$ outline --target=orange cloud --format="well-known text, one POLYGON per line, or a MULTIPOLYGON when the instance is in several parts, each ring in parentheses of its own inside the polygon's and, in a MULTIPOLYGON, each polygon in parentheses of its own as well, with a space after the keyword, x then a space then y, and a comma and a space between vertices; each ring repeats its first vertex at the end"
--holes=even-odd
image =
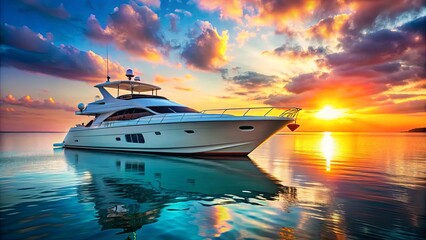
POLYGON ((193 89, 188 87, 177 86, 173 87, 177 90, 184 91, 193 91, 193 89))
POLYGON ((185 81, 193 79, 193 76, 189 74, 187 74, 183 77, 172 77, 172 78, 160 75, 156 75, 154 78, 154 83, 160 84, 165 83, 181 83, 185 81))
POLYGON ((199 7, 204 10, 211 11, 216 11, 216 10, 220 11, 220 17, 223 19, 231 19, 236 20, 238 21, 243 15, 243 8, 242 1, 238 0, 198 0, 196 2, 199 7))
POLYGON ((342 34, 341 32, 345 24, 347 24, 349 19, 350 15, 346 14, 340 14, 335 16, 334 16, 323 19, 318 22, 318 23, 311 27, 307 30, 307 34, 313 38, 320 39, 335 39, 341 36, 342 34))
MULTIPOLYGON (((0 98, 0 103, 6 105, 11 105, 24 107, 28 108, 47 109, 55 109, 67 111, 76 111, 75 107, 72 107, 66 104, 61 103, 57 103, 52 97, 47 98, 49 99, 39 100, 35 100, 30 97, 32 96, 27 95, 18 99, 15 98, 12 94, 8 94, 5 98, 0 98)), ((13 112, 14 110, 13 108, 9 108, 10 111, 8 112, 13 112)), ((6 108, 6 112, 7 110, 8 108, 6 108)))
POLYGON ((188 74, 187 74, 183 77, 172 77, 172 78, 164 76, 158 75, 156 75, 154 79, 154 83, 159 84, 168 84, 172 85, 174 89, 181 91, 193 91, 193 89, 189 87, 186 87, 184 82, 193 79, 192 75, 188 74))
POLYGON ((156 77, 155 75, 154 82, 154 83, 161 84, 161 83, 165 83, 169 81, 169 79, 163 76, 159 75, 157 75, 156 77))
POLYGON ((236 40, 239 45, 239 46, 243 46, 245 43, 246 42, 247 42, 249 38, 255 37, 257 35, 253 32, 250 32, 246 30, 241 30, 243 31, 238 32, 238 34, 236 38, 236 40))
POLYGON ((191 74, 187 74, 183 77, 186 77, 184 78, 190 80, 194 78, 191 74))
POLYGON ((256 6, 258 10, 258 14, 254 16, 248 17, 249 21, 250 22, 255 25, 266 26, 264 25, 274 24, 277 28, 277 30, 288 27, 285 25, 290 21, 295 21, 303 19, 308 16, 312 16, 317 8, 321 2, 315 0, 299 1, 290 1, 268 0, 256 2, 256 6))
POLYGON ((228 39, 228 32, 223 30, 221 36, 214 27, 208 22, 202 21, 198 21, 198 30, 199 32, 195 38, 190 40, 190 42, 185 46, 181 55, 186 62, 187 65, 193 68, 209 71, 218 71, 218 69, 227 63, 227 59, 226 55, 228 39))

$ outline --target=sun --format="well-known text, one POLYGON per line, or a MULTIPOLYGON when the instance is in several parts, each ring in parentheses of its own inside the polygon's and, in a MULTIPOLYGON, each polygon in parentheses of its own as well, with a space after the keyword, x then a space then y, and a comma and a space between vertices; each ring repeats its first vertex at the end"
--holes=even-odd
POLYGON ((329 105, 325 106, 320 110, 316 113, 316 117, 320 119, 329 120, 331 120, 339 118, 343 116, 344 112, 343 110, 336 109, 331 106, 327 106, 329 105))

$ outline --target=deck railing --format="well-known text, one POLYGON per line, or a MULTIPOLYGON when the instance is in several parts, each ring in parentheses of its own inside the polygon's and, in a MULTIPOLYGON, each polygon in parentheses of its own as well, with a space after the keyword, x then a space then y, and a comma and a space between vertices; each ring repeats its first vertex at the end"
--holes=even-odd
POLYGON ((174 122, 178 122, 194 120, 213 118, 223 118, 235 116, 248 117, 253 116, 276 117, 284 117, 296 119, 297 115, 301 108, 293 107, 253 107, 251 108, 235 108, 213 109, 209 109, 201 111, 202 114, 192 113, 172 113, 142 117, 138 119, 126 121, 117 121, 103 122, 99 127, 125 126, 130 125, 147 124, 162 123, 166 121, 174 122))
POLYGON ((221 115, 227 114, 231 112, 244 112, 240 115, 236 115, 232 114, 234 116, 273 116, 284 117, 295 118, 300 110, 301 110, 301 108, 293 107, 250 107, 248 108, 232 108, 214 109, 210 109, 201 111, 201 113, 216 112, 220 112, 221 115), (264 114, 250 115, 249 114, 259 110, 264 112, 264 114), (272 115, 272 114, 274 110, 278 110, 279 114, 278 115, 276 114, 272 115))

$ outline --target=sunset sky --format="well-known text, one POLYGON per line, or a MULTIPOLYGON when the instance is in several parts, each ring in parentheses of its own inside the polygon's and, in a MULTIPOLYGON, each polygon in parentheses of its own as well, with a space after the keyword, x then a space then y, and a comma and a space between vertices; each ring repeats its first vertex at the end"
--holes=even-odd
POLYGON ((109 50, 109 69, 112 80, 124 79, 125 69, 132 68, 143 81, 163 87, 159 93, 175 101, 199 110, 213 108, 271 106, 297 106, 304 109, 299 115, 300 131, 402 131, 426 125, 426 2, 422 0, 374 0, 369 1, 329 0, 296 1, 262 0, 119 0, 62 0, 0 0, 0 15, 1 22, 0 49, 0 131, 67 131, 73 124, 90 121, 88 117, 74 115, 77 104, 91 102, 98 93, 93 86, 106 80, 107 45, 109 50))

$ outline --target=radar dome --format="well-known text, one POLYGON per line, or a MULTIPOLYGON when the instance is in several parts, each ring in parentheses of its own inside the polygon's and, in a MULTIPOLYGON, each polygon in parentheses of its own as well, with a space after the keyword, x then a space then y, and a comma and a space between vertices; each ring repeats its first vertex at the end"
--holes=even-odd
POLYGON ((133 76, 134 78, 133 70, 131 69, 127 69, 126 73, 126 77, 127 76, 130 81, 133 76))
POLYGON ((84 107, 84 103, 79 103, 78 106, 77 106, 80 111, 83 111, 84 107))
POLYGON ((137 76, 133 79, 136 81, 140 81, 140 77, 138 76, 137 76))

